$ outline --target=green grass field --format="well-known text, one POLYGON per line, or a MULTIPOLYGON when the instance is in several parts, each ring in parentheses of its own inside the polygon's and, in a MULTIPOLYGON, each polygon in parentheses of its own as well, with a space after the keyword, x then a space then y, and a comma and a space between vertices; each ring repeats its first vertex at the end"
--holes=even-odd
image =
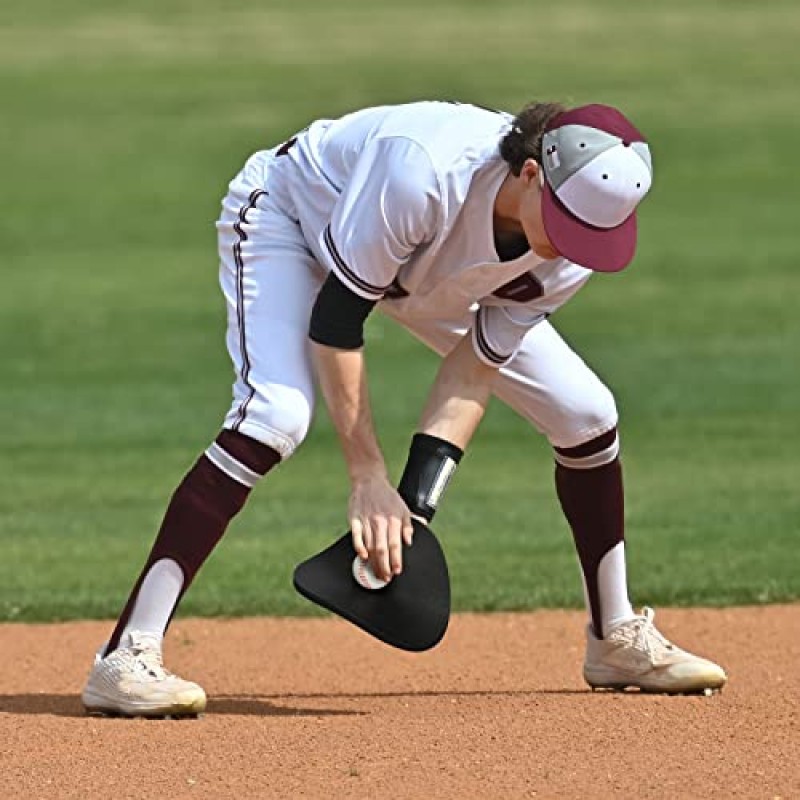
MULTIPOLYGON (((676 0, 668 4, 591 0, 548 5, 527 0, 384 4, 363 0, 225 3, 221 0, 31 0, 0 9, 0 94, 3 98, 0 219, 0 415, 0 619, 36 620, 115 616, 140 568, 169 496, 182 474, 215 433, 228 403, 231 377, 223 340, 223 309, 216 283, 214 220, 227 183, 250 152, 281 140, 315 117, 334 116, 362 105, 441 96, 514 110, 532 98, 620 104, 650 137, 656 160, 656 186, 641 212, 641 246, 633 268, 619 276, 599 276, 553 321, 615 391, 620 405, 628 497, 630 576, 634 601, 658 604, 727 604, 788 600, 800 597, 797 563, 800 408, 797 209, 800 63, 797 46, 800 9, 793 0, 774 0, 766 6, 741 0, 676 0)), ((494 403, 434 525, 449 555, 456 608, 486 610, 579 605, 583 602, 572 542, 555 500, 548 446, 510 411, 494 403)), ((292 566, 343 532, 348 484, 324 409, 299 454, 256 492, 182 605, 182 614, 314 614, 290 586, 292 566)), ((386 319, 370 321, 370 366, 377 421, 388 458, 398 473, 436 361, 386 319)))

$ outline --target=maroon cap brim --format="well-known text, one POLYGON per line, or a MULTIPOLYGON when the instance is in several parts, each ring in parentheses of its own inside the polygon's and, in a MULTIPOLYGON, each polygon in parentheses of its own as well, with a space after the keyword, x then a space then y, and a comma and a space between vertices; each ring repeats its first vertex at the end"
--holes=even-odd
POLYGON ((583 267, 600 272, 616 272, 625 268, 631 261, 635 252, 637 239, 637 227, 635 211, 622 224, 614 228, 606 229, 595 227, 583 222, 572 214, 558 199, 546 181, 542 193, 542 220, 550 242, 563 257, 583 267))

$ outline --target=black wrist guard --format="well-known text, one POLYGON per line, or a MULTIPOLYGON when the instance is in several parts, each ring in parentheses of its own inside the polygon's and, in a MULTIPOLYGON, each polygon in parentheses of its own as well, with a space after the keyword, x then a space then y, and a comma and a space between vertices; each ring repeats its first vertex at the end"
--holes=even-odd
POLYGON ((403 475, 398 488, 398 492, 413 514, 420 516, 428 522, 432 520, 439 501, 463 454, 460 448, 438 437, 419 433, 414 435, 403 475))

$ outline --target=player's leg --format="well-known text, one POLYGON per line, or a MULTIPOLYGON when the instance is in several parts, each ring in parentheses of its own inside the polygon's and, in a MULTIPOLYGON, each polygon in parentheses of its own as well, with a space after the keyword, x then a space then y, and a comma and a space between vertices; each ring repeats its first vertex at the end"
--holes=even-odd
MULTIPOLYGON (((686 653, 667 642, 652 625, 652 612, 635 615, 628 598, 624 537, 624 498, 615 402, 610 391, 547 321, 530 330, 516 358, 500 371, 494 393, 547 436, 554 450, 556 488, 563 511, 571 527, 580 562, 584 591, 591 622, 587 629, 588 646, 585 673, 591 685, 633 685, 660 691, 690 691, 721 686, 725 680, 724 672, 716 665, 686 653)), ((446 322, 395 318, 441 355, 449 350, 467 330, 468 320, 446 322)), ((386 313, 395 317, 388 303, 386 313)))
POLYGON ((230 188, 219 225, 220 279, 228 310, 228 347, 236 372, 233 403, 220 433, 191 468, 172 497, 154 545, 110 639, 97 661, 82 698, 88 709, 133 714, 197 713, 206 703, 201 688, 167 673, 161 661, 161 640, 179 601, 258 481, 277 464, 290 456, 306 435, 313 411, 314 393, 307 332, 310 309, 321 279, 296 225, 259 186, 260 158, 251 161, 230 188), (142 677, 131 681, 131 671, 142 677), (127 688, 120 692, 123 677, 127 688))
POLYGON ((714 663, 685 652, 668 642, 653 625, 651 609, 635 615, 628 598, 624 537, 624 496, 615 403, 611 392, 546 321, 529 332, 516 358, 502 370, 494 393, 531 422, 547 436, 554 450, 556 491, 573 535, 581 566, 585 595, 592 623, 587 627, 587 651, 583 674, 592 687, 637 687, 652 691, 687 692, 718 688, 726 681, 724 672, 714 663))
POLYGON ((556 490, 563 511, 572 531, 581 567, 585 596, 594 631, 599 636, 618 623, 635 616, 628 598, 624 540, 624 498, 617 426, 618 417, 613 395, 548 322, 543 322, 528 334, 518 354, 508 367, 503 368, 496 385, 495 394, 533 424, 548 438, 554 453, 556 490))

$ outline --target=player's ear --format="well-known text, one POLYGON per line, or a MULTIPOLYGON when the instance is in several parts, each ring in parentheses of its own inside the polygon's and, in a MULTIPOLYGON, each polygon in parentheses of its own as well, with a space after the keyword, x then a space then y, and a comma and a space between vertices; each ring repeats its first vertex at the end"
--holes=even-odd
POLYGON ((543 172, 541 167, 536 160, 532 158, 529 158, 524 161, 520 172, 520 176, 526 184, 531 182, 540 180, 540 176, 543 177, 543 172))

